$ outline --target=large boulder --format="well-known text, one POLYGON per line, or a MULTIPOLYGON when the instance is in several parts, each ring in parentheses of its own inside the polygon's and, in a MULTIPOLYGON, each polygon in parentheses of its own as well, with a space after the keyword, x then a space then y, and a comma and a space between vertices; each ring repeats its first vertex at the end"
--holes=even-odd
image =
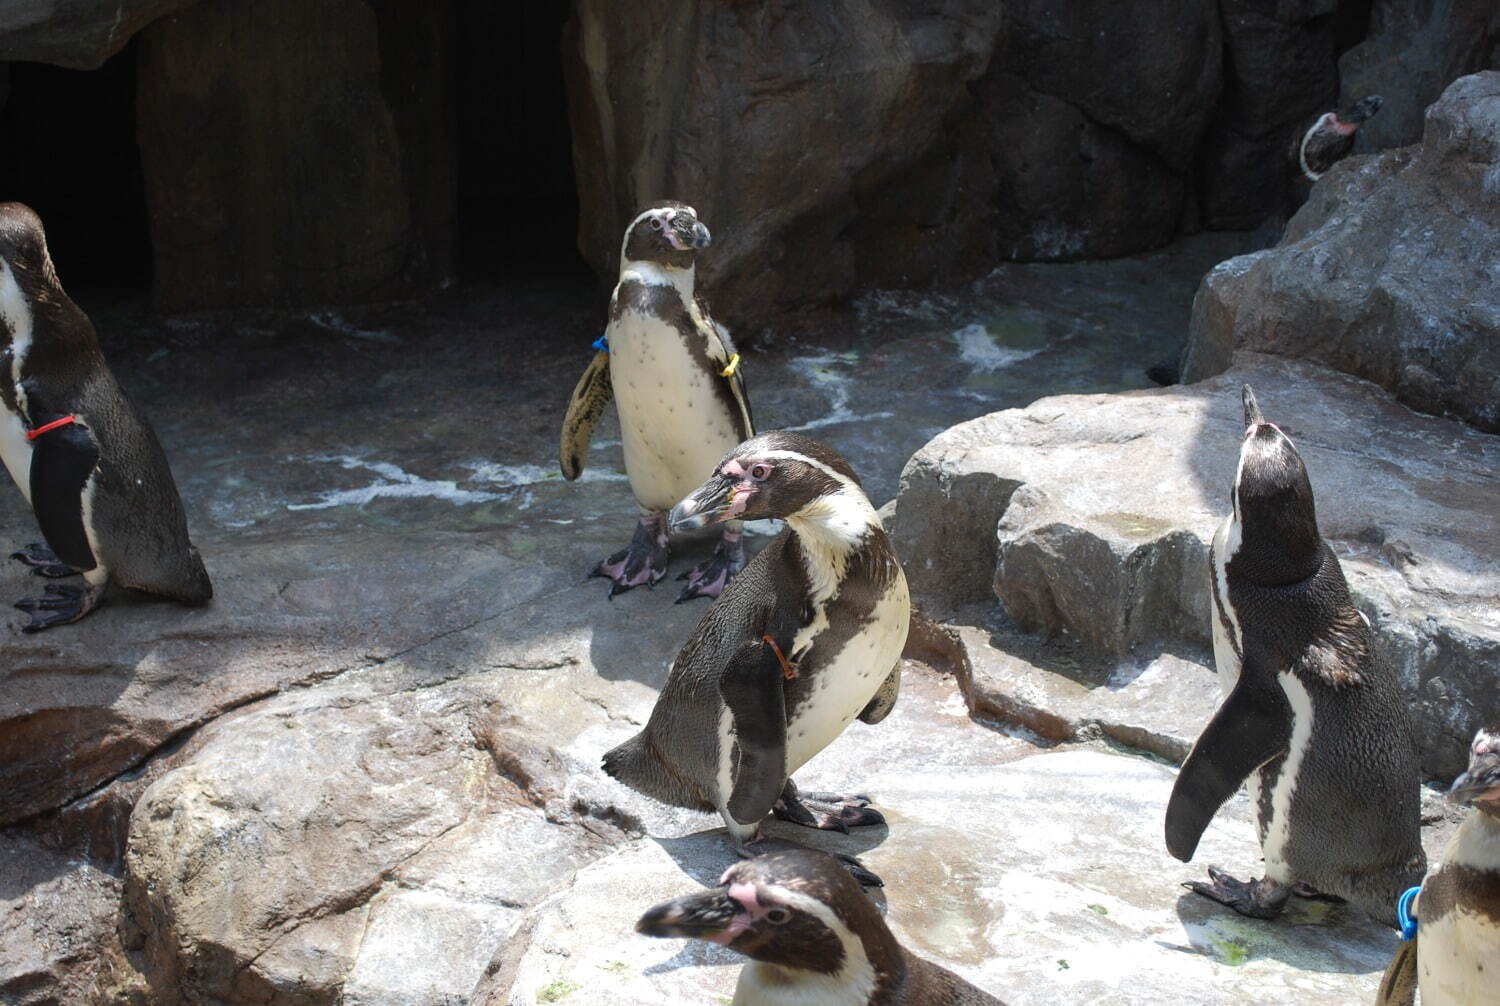
POLYGON ((1360 129, 1357 151, 1386 149, 1418 142, 1422 136, 1425 111, 1457 77, 1487 69, 1500 69, 1500 7, 1491 0, 1375 0, 1370 6, 1368 29, 1364 40, 1343 54, 1339 62, 1343 100, 1351 101, 1376 92, 1387 100, 1381 113, 1360 129))
POLYGON ((579 0, 567 30, 565 56, 581 212, 579 244, 586 258, 604 275, 615 272, 623 229, 645 203, 670 196, 693 203, 715 234, 715 245, 702 273, 729 304, 846 292, 856 285, 853 252, 838 234, 857 217, 857 197, 912 163, 942 136, 948 115, 986 66, 1002 16, 999 5, 976 0, 929 0, 915 7, 878 0, 842 0, 838 3, 719 4, 685 0, 663 5, 620 5, 601 0, 579 0))
POLYGON ((1471 732, 1492 713, 1500 655, 1500 499, 1493 476, 1500 467, 1500 440, 1452 422, 1411 413, 1374 385, 1303 362, 1245 353, 1231 372, 1204 383, 1154 392, 1044 398, 1027 408, 992 414, 947 430, 915 455, 905 470, 892 532, 916 597, 938 616, 962 604, 998 597, 1008 616, 1024 630, 1049 634, 1072 653, 1110 667, 1129 661, 1138 667, 1161 651, 1203 652, 1210 639, 1207 545, 1225 513, 1242 431, 1239 386, 1252 383, 1264 408, 1296 441, 1309 467, 1322 531, 1339 555, 1357 603, 1372 621, 1378 652, 1412 695, 1416 734, 1425 772, 1440 778, 1460 771, 1471 732))
POLYGON ((138 132, 155 252, 153 299, 160 310, 353 302, 396 298, 433 289, 449 275, 452 238, 452 117, 436 111, 449 106, 450 18, 443 7, 340 0, 314 4, 285 0, 248 4, 214 0, 156 22, 142 35, 138 99, 138 132))
POLYGON ((16 60, 50 63, 78 70, 94 70, 124 46, 137 31, 160 16, 190 5, 195 0, 8 0, 0 9, 0 63, 16 60))
POLYGON ((1500 302, 1494 295, 1500 264, 1500 73, 1486 72, 1457 80, 1429 110, 1422 144, 1372 157, 1354 157, 1336 166, 1318 185, 1275 249, 1228 260, 1206 276, 1196 299, 1181 379, 1192 382, 1225 370, 1236 348, 1310 358, 1373 380, 1416 409, 1458 417, 1484 430, 1500 431, 1500 302))

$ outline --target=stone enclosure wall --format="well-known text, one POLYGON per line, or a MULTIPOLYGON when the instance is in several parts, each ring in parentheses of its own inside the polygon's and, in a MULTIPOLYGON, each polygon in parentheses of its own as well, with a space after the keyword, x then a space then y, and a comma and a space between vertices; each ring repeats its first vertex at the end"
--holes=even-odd
MULTIPOLYGON (((1495 63, 1500 14, 1488 0, 1180 0, 1136 6, 1097 0, 782 1, 763 4, 695 0, 640 6, 576 0, 560 44, 576 170, 580 253, 602 276, 612 272, 621 227, 642 203, 671 194, 695 203, 720 240, 705 270, 728 320, 744 325, 785 305, 836 298, 870 285, 915 284, 992 259, 1045 260, 1116 256, 1161 245, 1183 230, 1251 227, 1275 206, 1289 136, 1310 115, 1362 93, 1383 92, 1387 103, 1364 142, 1384 147, 1416 140, 1423 110, 1452 78, 1495 63)), ((38 60, 75 68, 96 67, 140 31, 143 43, 121 57, 139 59, 138 130, 155 254, 154 300, 160 309, 357 302, 421 294, 452 275, 455 238, 455 49, 485 40, 454 36, 460 0, 420 5, 364 0, 316 4, 165 0, 125 3, 23 0, 0 11, 0 60, 38 60)), ((519 158, 531 156, 526 129, 506 138, 519 158)))

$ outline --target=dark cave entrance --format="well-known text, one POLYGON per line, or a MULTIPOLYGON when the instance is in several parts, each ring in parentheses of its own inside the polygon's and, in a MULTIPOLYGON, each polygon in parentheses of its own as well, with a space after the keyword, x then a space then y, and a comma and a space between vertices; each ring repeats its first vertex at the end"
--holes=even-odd
POLYGON ((133 41, 95 71, 79 71, 40 63, 14 62, 8 64, 9 89, 0 106, 0 200, 24 202, 39 213, 47 229, 49 248, 64 288, 76 297, 78 290, 146 293, 152 277, 152 250, 142 168, 136 137, 137 44, 133 41))
POLYGON ((505 283, 505 277, 591 276, 576 246, 579 210, 562 61, 562 36, 571 5, 562 3, 507 5, 485 0, 457 0, 456 90, 457 124, 455 233, 457 273, 464 282, 505 283))

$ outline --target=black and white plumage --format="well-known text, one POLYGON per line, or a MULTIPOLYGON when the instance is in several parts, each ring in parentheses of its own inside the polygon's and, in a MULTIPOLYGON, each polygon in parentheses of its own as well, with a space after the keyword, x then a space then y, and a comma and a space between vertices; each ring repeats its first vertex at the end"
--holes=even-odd
POLYGON ((1248 783, 1265 861, 1265 877, 1247 884, 1211 867, 1212 882, 1187 886, 1250 916, 1269 918, 1279 914, 1294 886, 1346 899, 1376 918, 1394 925, 1396 898, 1422 876, 1426 860, 1420 843, 1419 780, 1406 703, 1393 673, 1374 658, 1370 628, 1351 600, 1338 560, 1318 531, 1312 491, 1302 459, 1286 434, 1264 419, 1248 385, 1243 392, 1246 427, 1232 497, 1232 510, 1210 547, 1214 656, 1225 697, 1185 762, 1174 787, 1166 817, 1166 842, 1174 857, 1190 860, 1211 817, 1244 781, 1248 783))
POLYGON ((871 724, 885 717, 895 702, 911 607, 905 577, 878 517, 851 469, 836 453, 811 438, 775 431, 739 445, 714 468, 711 478, 672 510, 673 526, 693 526, 739 519, 783 518, 787 526, 726 589, 677 656, 646 728, 604 756, 604 770, 631 787, 670 804, 720 812, 738 849, 752 840, 768 812, 808 826, 842 828, 881 821, 865 799, 799 795, 790 777, 858 717, 871 724))
POLYGON ((1281 210, 1283 224, 1307 201, 1312 187, 1333 165, 1348 155, 1352 148, 1359 128, 1380 110, 1384 100, 1378 95, 1370 95, 1341 109, 1321 113, 1302 125, 1298 130, 1291 150, 1281 210))
POLYGON ((1418 987, 1423 1006, 1471 1006, 1479 1003, 1500 1002, 1500 723, 1499 719, 1478 731, 1471 746, 1468 767, 1450 787, 1449 800, 1473 807, 1448 844, 1439 866, 1426 877, 1414 908, 1420 924, 1414 941, 1400 946, 1382 984, 1379 1006, 1409 1006, 1418 987))
POLYGON ((654 937, 703 939, 722 945, 753 959, 740 973, 733 1006, 1003 1006, 1002 1002, 944 968, 911 953, 896 940, 878 910, 837 859, 813 850, 795 849, 756 857, 728 868, 716 888, 663 903, 647 911, 636 924, 636 931, 654 937))
MULTIPOLYGON (((626 471, 643 514, 630 545, 599 564, 592 574, 611 579, 610 596, 639 585, 653 585, 665 575, 669 555, 665 512, 692 489, 730 448, 754 435, 742 369, 727 330, 712 320, 705 301, 695 292, 695 257, 710 244, 710 235, 692 207, 678 202, 661 202, 647 208, 626 228, 619 281, 612 295, 605 349, 598 352, 575 388, 563 426, 559 461, 565 478, 576 479, 582 471, 593 427, 613 396, 619 415, 626 471)), ((726 526, 714 557, 679 578, 689 580, 677 600, 718 595, 744 562, 739 523, 726 526)))
POLYGON ((53 268, 41 223, 34 212, 18 203, 0 203, 0 459, 32 506, 46 544, 31 545, 14 555, 41 575, 61 578, 82 572, 85 586, 48 584, 43 597, 16 604, 31 616, 27 632, 78 620, 99 604, 108 581, 189 604, 207 603, 213 591, 198 553, 189 540, 185 514, 165 457, 151 427, 127 399, 105 363, 89 318, 66 296, 53 268))

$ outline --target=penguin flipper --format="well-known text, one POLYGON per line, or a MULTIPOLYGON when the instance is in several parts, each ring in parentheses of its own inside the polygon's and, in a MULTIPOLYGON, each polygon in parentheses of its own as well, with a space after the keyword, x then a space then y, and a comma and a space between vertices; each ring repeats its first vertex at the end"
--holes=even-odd
POLYGON ((1165 833, 1168 851, 1181 861, 1190 861, 1205 829, 1223 803, 1232 796, 1250 774, 1288 749, 1291 715, 1284 696, 1274 684, 1274 675, 1256 675, 1249 666, 1242 669, 1240 681, 1220 706, 1191 751, 1176 779, 1166 812, 1165 833))
POLYGON ((83 513, 83 496, 86 484, 95 471, 99 457, 98 447, 88 429, 78 421, 42 434, 33 443, 30 474, 31 497, 38 524, 46 543, 61 562, 80 571, 93 570, 97 564, 84 524, 83 513))
POLYGON ((858 716, 861 721, 872 725, 881 722, 893 708, 898 698, 901 679, 901 665, 899 659, 895 666, 867 705, 858 716))
POLYGON ((582 471, 594 426, 613 397, 608 351, 598 351, 574 387, 562 428, 559 453, 560 469, 568 481, 577 480, 582 471))
MULTIPOLYGON (((707 302, 700 296, 695 297, 695 305, 702 320, 701 325, 710 358, 724 367, 729 367, 738 352, 727 328, 709 315, 707 302)), ((738 412, 733 418, 742 441, 752 438, 755 434, 753 419, 742 366, 734 364, 734 368, 726 378, 738 412)))
POLYGON ((724 668, 719 685, 720 693, 731 715, 738 757, 733 772, 732 791, 724 802, 734 820, 743 824, 756 824, 769 813, 781 794, 786 778, 786 722, 782 670, 774 648, 759 640, 744 643, 724 668))
POLYGON ((1399 943, 1383 975, 1374 1006, 1411 1006, 1415 1001, 1418 983, 1418 940, 1421 933, 1416 933, 1411 939, 1399 943))

